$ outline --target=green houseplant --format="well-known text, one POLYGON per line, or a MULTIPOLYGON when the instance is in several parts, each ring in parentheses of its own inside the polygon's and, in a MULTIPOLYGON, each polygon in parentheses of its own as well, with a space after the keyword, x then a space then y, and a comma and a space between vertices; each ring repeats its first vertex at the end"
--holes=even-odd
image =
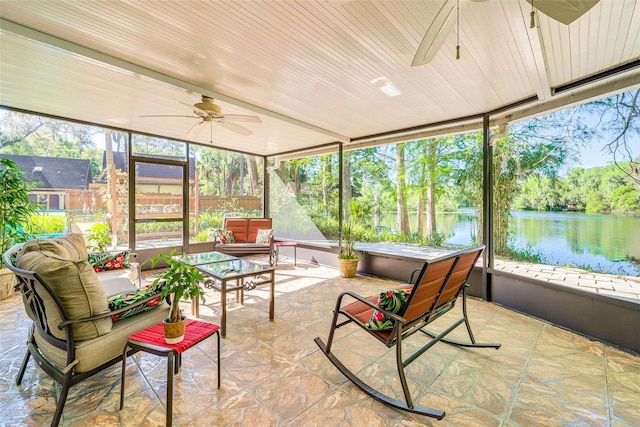
POLYGON ((29 220, 30 216, 36 212, 36 206, 29 196, 29 192, 32 186, 24 178, 25 172, 9 159, 3 158, 0 162, 0 299, 4 299, 12 295, 15 284, 15 275, 9 270, 4 268, 4 263, 1 255, 14 245, 26 241, 31 237, 24 229, 29 220))
POLYGON ((182 313, 179 306, 179 301, 200 298, 205 303, 204 292, 199 283, 200 281, 205 280, 203 274, 194 266, 179 261, 173 258, 175 251, 173 251, 169 254, 158 254, 150 259, 152 269, 161 261, 167 265, 167 269, 161 272, 154 281, 153 285, 154 287, 163 282, 163 297, 171 296, 171 305, 169 316, 164 321, 165 339, 167 343, 172 344, 178 343, 184 338, 185 324, 186 319, 182 313))
POLYGON ((349 220, 343 223, 341 241, 340 252, 338 256, 338 263, 340 271, 343 277, 348 278, 355 277, 359 258, 359 253, 355 248, 355 233, 353 221, 349 220))

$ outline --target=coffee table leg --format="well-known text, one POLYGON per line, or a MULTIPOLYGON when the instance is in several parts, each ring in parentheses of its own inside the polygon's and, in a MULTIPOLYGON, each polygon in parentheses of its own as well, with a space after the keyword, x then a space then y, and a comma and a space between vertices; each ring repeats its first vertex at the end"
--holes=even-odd
POLYGON ((221 304, 222 308, 221 323, 221 333, 222 337, 226 337, 226 329, 227 303, 226 299, 227 287, 226 279, 221 279, 221 304))
POLYGON ((269 318, 270 320, 274 320, 274 313, 275 291, 275 271, 271 269, 270 276, 270 293, 269 318))
POLYGON ((220 349, 221 345, 220 341, 220 337, 219 330, 215 332, 217 339, 217 384, 218 388, 220 388, 221 382, 221 373, 220 354, 220 349))

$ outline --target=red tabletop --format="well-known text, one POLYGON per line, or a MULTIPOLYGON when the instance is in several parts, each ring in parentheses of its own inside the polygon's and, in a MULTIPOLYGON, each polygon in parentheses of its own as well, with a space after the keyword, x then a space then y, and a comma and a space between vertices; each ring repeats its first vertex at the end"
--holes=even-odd
POLYGON ((163 323, 159 323, 145 329, 129 335, 127 339, 146 343, 161 347, 175 350, 177 353, 181 353, 206 338, 213 334, 220 329, 220 325, 189 319, 186 322, 185 338, 180 343, 174 344, 167 344, 165 340, 163 323))

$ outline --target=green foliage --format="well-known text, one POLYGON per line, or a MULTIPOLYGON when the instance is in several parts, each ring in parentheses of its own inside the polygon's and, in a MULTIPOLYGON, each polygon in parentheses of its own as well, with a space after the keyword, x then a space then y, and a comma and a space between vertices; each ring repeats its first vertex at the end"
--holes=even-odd
POLYGON ((203 229, 216 228, 220 228, 222 225, 224 213, 220 211, 205 210, 207 211, 201 211, 199 215, 200 223, 200 227, 203 229))
POLYGON ((629 167, 629 163, 616 165, 612 164, 605 166, 586 169, 580 168, 571 169, 565 178, 546 178, 539 176, 531 176, 521 185, 518 196, 514 204, 514 208, 519 209, 545 211, 566 209, 569 204, 576 204, 576 210, 582 211, 604 213, 630 213, 640 211, 640 187, 635 186, 632 179, 622 169, 629 167))
POLYGON ((342 229, 342 235, 340 253, 337 258, 344 259, 358 259, 359 257, 358 252, 355 248, 356 234, 356 226, 354 222, 350 220, 343 222, 342 229))
POLYGON ((63 232, 67 224, 67 218, 65 214, 48 214, 41 213, 37 214, 32 214, 28 221, 28 232, 33 235, 46 234, 55 234, 63 232))
POLYGON ((30 235, 24 230, 28 229, 28 223, 32 215, 36 210, 35 205, 29 196, 31 185, 24 178, 25 172, 21 169, 11 160, 4 158, 0 160, 0 268, 4 267, 1 255, 9 248, 17 243, 23 242, 29 239, 30 235))
POLYGON ((192 238, 196 242, 201 243, 205 242, 212 241, 214 237, 213 229, 205 229, 207 230, 202 230, 192 238))
POLYGON ((444 233, 440 233, 436 231, 432 233, 425 239, 425 244, 429 246, 443 247, 447 245, 446 244, 447 237, 444 233))
POLYGON ((182 222, 173 222, 163 223, 159 222, 157 223, 142 223, 136 224, 136 229, 137 233, 143 234, 148 233, 159 233, 181 231, 182 229, 182 222))
POLYGON ((171 307, 168 321, 172 323, 179 322, 183 316, 179 306, 180 300, 193 300, 200 297, 203 304, 205 301, 205 294, 199 282, 204 280, 204 275, 194 266, 179 261, 173 258, 177 253, 173 251, 169 254, 159 254, 149 259, 152 270, 160 262, 166 264, 168 268, 162 271, 154 281, 152 286, 156 287, 163 282, 163 297, 173 295, 171 303, 171 307))
POLYGON ((640 265, 640 258, 632 256, 627 254, 625 257, 625 260, 631 263, 638 265, 640 265))
POLYGON ((510 246, 503 248, 499 253, 496 249, 496 255, 515 261, 534 263, 544 263, 545 261, 544 257, 539 252, 532 249, 528 244, 526 248, 518 248, 510 246))
POLYGON ((112 241, 112 236, 110 228, 108 224, 104 223, 94 223, 89 230, 87 240, 93 244, 88 246, 88 250, 99 252, 106 252, 112 241))
POLYGON ((371 212, 372 208, 371 205, 358 198, 359 199, 352 199, 350 203, 348 208, 350 217, 355 221, 362 222, 369 222, 371 219, 371 212))

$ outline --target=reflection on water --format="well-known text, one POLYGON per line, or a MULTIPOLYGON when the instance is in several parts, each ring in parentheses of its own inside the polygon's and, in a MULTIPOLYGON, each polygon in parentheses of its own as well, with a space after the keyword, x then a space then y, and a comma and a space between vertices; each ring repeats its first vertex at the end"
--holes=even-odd
MULTIPOLYGON (((515 246, 522 249, 528 247, 542 256, 545 263, 556 265, 588 266, 603 271, 619 274, 636 276, 640 274, 640 267, 624 260, 628 255, 640 260, 640 217, 590 214, 570 212, 535 212, 513 211, 509 229, 513 233, 515 246)), ((477 233, 478 227, 478 218, 472 211, 455 212, 437 215, 438 231, 446 236, 448 245, 468 245, 477 233)), ((380 225, 395 228, 395 214, 390 214, 383 217, 380 225)), ((411 230, 417 230, 417 216, 410 218, 411 230)))

